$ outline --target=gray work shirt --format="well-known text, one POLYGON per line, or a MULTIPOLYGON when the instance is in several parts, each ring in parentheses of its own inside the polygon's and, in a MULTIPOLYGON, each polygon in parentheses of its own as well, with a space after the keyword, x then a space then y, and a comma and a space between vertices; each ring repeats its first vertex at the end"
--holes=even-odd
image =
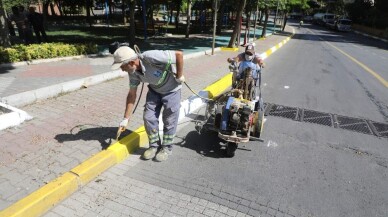
POLYGON ((172 73, 176 74, 176 57, 174 51, 156 50, 150 50, 152 51, 147 51, 141 54, 140 63, 142 71, 136 71, 132 74, 129 75, 130 82, 130 88, 134 88, 138 86, 142 82, 149 83, 149 87, 157 93, 164 94, 177 91, 183 86, 178 83, 172 73), (170 65, 168 66, 169 61, 170 65))

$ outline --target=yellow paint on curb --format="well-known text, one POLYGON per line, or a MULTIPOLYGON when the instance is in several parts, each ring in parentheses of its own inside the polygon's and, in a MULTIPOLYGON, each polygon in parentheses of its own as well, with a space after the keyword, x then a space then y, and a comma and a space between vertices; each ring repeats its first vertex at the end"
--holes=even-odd
POLYGON ((111 151, 115 154, 116 158, 116 162, 118 163, 122 161, 127 158, 127 156, 134 152, 137 148, 141 147, 145 147, 143 146, 148 143, 148 139, 144 126, 142 126, 130 134, 114 144, 107 149, 111 151))
POLYGON ((42 215, 61 201, 69 196, 81 187, 85 185, 107 169, 125 159, 130 154, 139 147, 144 146, 148 141, 147 135, 145 132, 144 126, 142 126, 129 135, 125 137, 111 146, 106 150, 104 150, 91 157, 62 176, 53 180, 44 186, 0 212, 0 217, 11 217, 40 216, 42 215))
POLYGON ((0 211, 0 217, 14 217, 39 216, 43 214, 58 203, 73 193, 78 189, 78 184, 77 177, 73 174, 67 172, 58 178, 52 181, 26 197, 20 200, 4 210, 0 211))
POLYGON ((116 158, 114 154, 114 152, 108 150, 104 150, 91 157, 87 160, 83 162, 79 165, 72 169, 70 171, 79 177, 79 181, 82 187, 83 186, 85 185, 97 176, 103 171, 104 171, 112 166, 116 164, 116 158))
POLYGON ((208 91, 208 97, 211 98, 212 98, 224 92, 224 90, 230 86, 231 86, 232 80, 232 73, 227 74, 227 75, 220 79, 216 82, 206 88, 205 87, 205 91, 208 91))
POLYGON ((221 47, 221 49, 220 47, 221 51, 238 51, 239 49, 240 48, 235 48, 221 47))

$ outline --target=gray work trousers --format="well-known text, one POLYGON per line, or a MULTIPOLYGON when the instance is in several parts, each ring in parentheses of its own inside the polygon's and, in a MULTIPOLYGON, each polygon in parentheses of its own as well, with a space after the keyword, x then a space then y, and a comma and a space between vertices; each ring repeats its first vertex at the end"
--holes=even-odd
POLYGON ((166 146, 171 149, 173 144, 173 140, 176 132, 178 121, 180 108, 181 92, 180 88, 178 91, 165 94, 161 94, 154 91, 150 88, 147 94, 144 112, 143 117, 145 128, 148 136, 149 142, 149 147, 158 147, 159 145, 166 146), (159 116, 163 106, 163 112, 162 116, 163 124, 163 144, 161 144, 159 134, 159 116))

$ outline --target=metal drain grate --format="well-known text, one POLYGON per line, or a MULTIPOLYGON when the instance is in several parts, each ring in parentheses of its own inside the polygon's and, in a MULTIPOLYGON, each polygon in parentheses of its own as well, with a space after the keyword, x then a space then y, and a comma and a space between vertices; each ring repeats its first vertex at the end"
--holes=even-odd
POLYGON ((298 114, 298 108, 288 107, 286 106, 276 105, 272 104, 274 105, 270 105, 271 107, 268 115, 281 117, 290 119, 297 120, 298 114))
POLYGON ((306 122, 318 124, 328 126, 333 126, 332 116, 330 114, 316 111, 304 109, 301 114, 301 119, 300 119, 302 122, 306 122))
POLYGON ((338 126, 340 128, 358 132, 366 134, 373 134, 366 121, 362 119, 343 116, 336 115, 338 126))
POLYGON ((370 121, 369 123, 373 126, 376 131, 377 131, 376 134, 380 135, 382 137, 388 137, 388 124, 381 123, 377 122, 370 121))
POLYGON ((280 117, 286 118, 298 121, 312 123, 327 126, 343 129, 370 135, 375 135, 379 137, 384 137, 388 138, 388 123, 381 123, 363 119, 344 116, 310 110, 299 108, 285 106, 267 103, 265 105, 265 115, 275 116, 280 117))

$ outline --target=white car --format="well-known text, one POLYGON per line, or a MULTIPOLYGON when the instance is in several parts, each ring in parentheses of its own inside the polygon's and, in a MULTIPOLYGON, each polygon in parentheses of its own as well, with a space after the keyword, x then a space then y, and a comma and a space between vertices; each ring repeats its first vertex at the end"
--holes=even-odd
POLYGON ((336 30, 341 31, 351 31, 351 27, 352 21, 348 19, 339 19, 336 23, 336 30))

